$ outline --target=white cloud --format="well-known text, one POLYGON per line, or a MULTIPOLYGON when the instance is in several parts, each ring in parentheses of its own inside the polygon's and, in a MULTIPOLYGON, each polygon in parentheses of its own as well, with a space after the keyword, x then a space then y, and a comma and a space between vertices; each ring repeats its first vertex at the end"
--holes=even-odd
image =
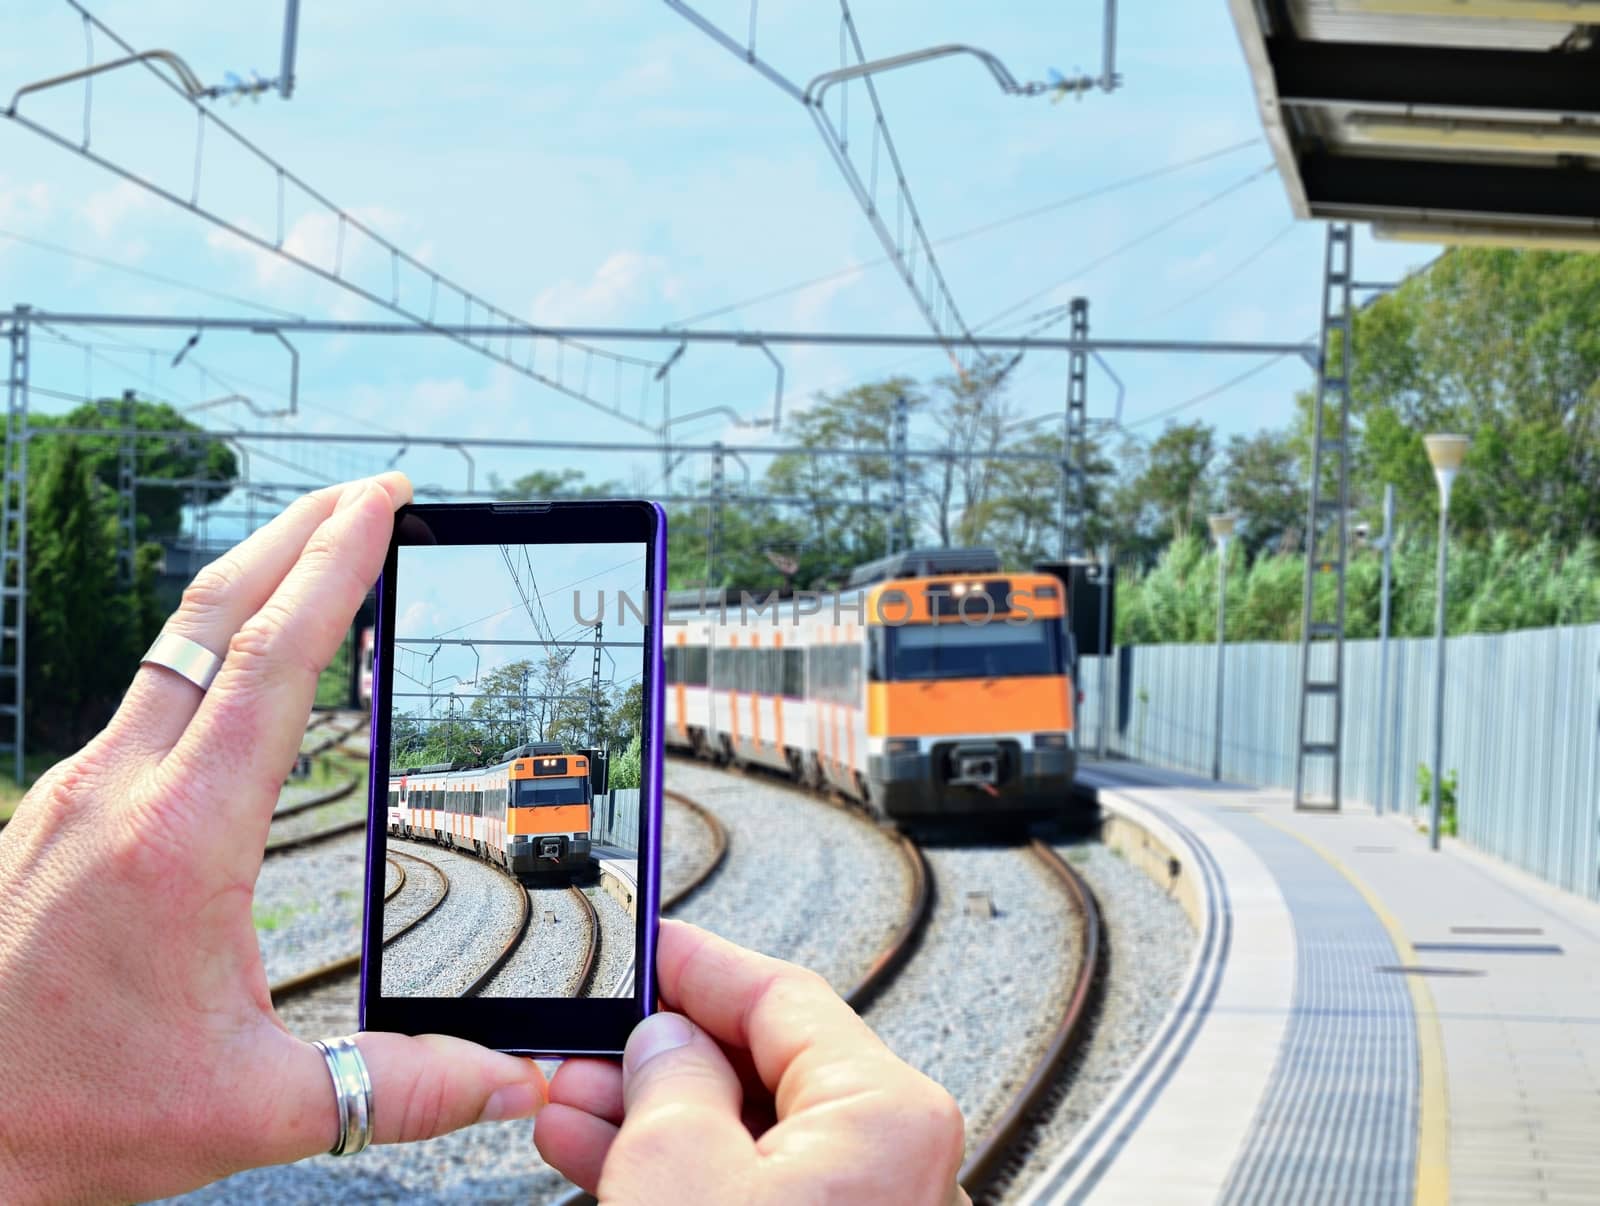
POLYGON ((667 262, 660 256, 625 250, 612 253, 586 282, 565 279, 539 292, 532 305, 533 321, 537 324, 557 325, 590 322, 620 318, 632 307, 651 298, 675 302, 682 294, 681 283, 667 271, 667 262))
POLYGON ((50 206, 50 193, 47 183, 37 182, 8 187, 4 178, 0 176, 0 222, 9 225, 47 214, 50 206))
POLYGON ((157 200, 145 190, 127 181, 120 181, 109 188, 89 195, 78 207, 82 218, 98 238, 105 239, 115 235, 123 224, 131 218, 135 218, 155 208, 157 200))

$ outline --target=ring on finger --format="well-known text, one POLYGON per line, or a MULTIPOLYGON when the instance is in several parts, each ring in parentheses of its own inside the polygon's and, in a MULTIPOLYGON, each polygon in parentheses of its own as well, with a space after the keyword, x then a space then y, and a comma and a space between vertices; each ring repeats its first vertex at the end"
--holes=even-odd
POLYGON ((313 1045, 322 1053, 333 1082, 339 1116, 339 1135, 329 1154, 335 1156, 353 1155, 368 1147, 373 1137, 372 1108, 372 1083, 363 1057, 353 1038, 342 1037, 315 1041, 313 1045))
POLYGON ((205 691, 209 688, 223 664, 223 659, 201 644, 178 634, 164 631, 156 639, 141 659, 141 664, 157 665, 173 672, 205 691))

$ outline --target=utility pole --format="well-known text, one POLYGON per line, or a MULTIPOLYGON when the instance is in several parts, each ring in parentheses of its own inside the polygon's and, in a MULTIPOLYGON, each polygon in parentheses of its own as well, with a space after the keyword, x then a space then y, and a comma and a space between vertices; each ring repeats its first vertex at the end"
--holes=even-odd
MULTIPOLYGON (((1060 545, 1060 558, 1065 561, 1083 555, 1086 547, 1087 505, 1087 375, 1088 351, 1077 345, 1069 352, 1065 434, 1062 469, 1062 503, 1060 545)), ((1080 341, 1088 339, 1088 299, 1079 297, 1071 300, 1069 309, 1071 338, 1080 341)))
POLYGON ((119 439, 118 491, 119 495, 119 522, 122 550, 119 556, 119 578, 122 585, 130 589, 135 585, 137 536, 136 451, 134 416, 134 391, 125 388, 119 408, 119 419, 122 429, 119 439))
POLYGON ((720 584, 718 573, 719 548, 722 534, 724 481, 724 455, 722 441, 715 441, 712 446, 712 470, 711 497, 708 507, 706 579, 708 588, 720 584))
POLYGON ((891 432, 893 510, 889 528, 886 552, 891 554, 911 545, 909 514, 908 433, 909 406, 904 395, 898 395, 894 403, 891 432))

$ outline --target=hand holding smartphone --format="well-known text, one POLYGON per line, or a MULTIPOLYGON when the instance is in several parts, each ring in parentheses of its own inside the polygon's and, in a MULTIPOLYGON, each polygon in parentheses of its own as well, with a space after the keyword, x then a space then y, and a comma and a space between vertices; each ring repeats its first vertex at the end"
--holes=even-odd
POLYGON ((654 503, 587 501, 406 506, 400 510, 377 594, 361 1020, 365 1029, 456 1035, 502 1051, 533 1055, 620 1055, 631 1028, 655 1008, 654 951, 658 914, 661 811, 661 609, 665 580, 665 516, 654 503))

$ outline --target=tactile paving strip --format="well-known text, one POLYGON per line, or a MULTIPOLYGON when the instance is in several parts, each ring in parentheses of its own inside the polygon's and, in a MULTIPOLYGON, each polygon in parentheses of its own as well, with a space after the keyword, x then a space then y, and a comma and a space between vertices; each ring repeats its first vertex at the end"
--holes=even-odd
POLYGON ((1359 893, 1336 869, 1294 837, 1247 816, 1231 817, 1218 810, 1220 820, 1256 850, 1274 873, 1293 917, 1297 960, 1292 1012, 1278 1059, 1245 1145, 1230 1174, 1222 1200, 1239 1203, 1323 1202, 1408 1203, 1413 1199, 1419 1075, 1415 1020, 1404 977, 1378 971, 1400 962, 1386 930, 1359 893))

